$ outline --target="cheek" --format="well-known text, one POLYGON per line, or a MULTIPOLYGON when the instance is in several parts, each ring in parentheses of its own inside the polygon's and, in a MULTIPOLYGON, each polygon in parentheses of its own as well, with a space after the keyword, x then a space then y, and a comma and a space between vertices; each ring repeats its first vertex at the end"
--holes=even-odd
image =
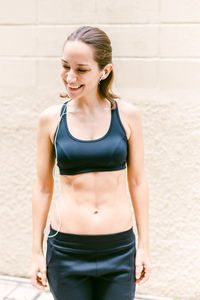
POLYGON ((87 78, 85 78, 88 83, 92 86, 96 85, 97 80, 95 75, 93 74, 87 74, 89 75, 85 77, 87 78))
POLYGON ((65 79, 67 74, 67 71, 63 70, 64 71, 60 71, 62 72, 60 73, 62 78, 65 79))

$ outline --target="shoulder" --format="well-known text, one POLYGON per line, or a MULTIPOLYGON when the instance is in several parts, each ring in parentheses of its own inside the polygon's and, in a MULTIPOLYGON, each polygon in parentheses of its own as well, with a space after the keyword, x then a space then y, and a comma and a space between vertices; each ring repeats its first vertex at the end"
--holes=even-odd
POLYGON ((128 102, 124 100, 116 100, 116 103, 117 101, 119 111, 127 117, 127 119, 138 118, 140 115, 141 117, 141 112, 139 108, 134 104, 133 104, 130 102, 128 102))
MULTIPOLYGON (((131 103, 124 100, 118 100, 117 102, 120 115, 124 120, 124 121, 127 125, 127 128, 129 128, 130 133, 134 131, 138 130, 138 128, 141 128, 142 124, 142 114, 139 108, 135 105, 131 103)), ((129 134, 128 135, 129 137, 129 134)))
POLYGON ((60 105, 53 105, 49 107, 48 107, 42 111, 39 115, 39 119, 45 121, 51 120, 51 119, 59 113, 59 115, 63 104, 58 104, 60 105))
POLYGON ((50 124, 56 120, 60 115, 61 109, 63 104, 58 104, 60 105, 53 105, 45 109, 39 114, 38 121, 40 125, 46 125, 50 124))
POLYGON ((118 99, 114 101, 116 101, 118 106, 119 116, 124 128, 128 141, 132 135, 134 131, 136 131, 137 124, 140 123, 138 120, 141 119, 141 113, 137 106, 130 102, 120 99, 118 101, 118 99))
POLYGON ((63 104, 58 104, 60 105, 53 105, 45 109, 39 114, 38 121, 38 132, 40 132, 44 134, 49 136, 53 144, 53 139, 57 125, 59 122, 60 114, 63 104))

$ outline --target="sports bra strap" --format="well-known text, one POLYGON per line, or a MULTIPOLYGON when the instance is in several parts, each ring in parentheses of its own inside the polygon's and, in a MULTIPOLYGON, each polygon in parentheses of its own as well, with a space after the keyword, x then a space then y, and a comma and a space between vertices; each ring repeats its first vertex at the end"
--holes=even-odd
POLYGON ((60 112, 60 117, 63 113, 67 102, 63 102, 65 103, 63 104, 60 112))

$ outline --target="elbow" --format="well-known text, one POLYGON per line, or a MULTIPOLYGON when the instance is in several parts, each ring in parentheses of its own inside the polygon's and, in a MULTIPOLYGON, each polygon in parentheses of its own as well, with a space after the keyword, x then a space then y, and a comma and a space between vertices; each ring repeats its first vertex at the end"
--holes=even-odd
POLYGON ((52 177, 49 178, 45 180, 42 180, 38 178, 36 180, 35 185, 35 189, 37 189, 37 191, 43 194, 50 195, 54 194, 53 193, 54 185, 54 178, 52 177))
POLYGON ((137 187, 143 185, 147 185, 147 183, 148 185, 146 176, 145 172, 141 172, 143 173, 139 173, 141 174, 137 176, 136 175, 134 176, 129 173, 128 178, 129 185, 134 186, 132 187, 137 187))

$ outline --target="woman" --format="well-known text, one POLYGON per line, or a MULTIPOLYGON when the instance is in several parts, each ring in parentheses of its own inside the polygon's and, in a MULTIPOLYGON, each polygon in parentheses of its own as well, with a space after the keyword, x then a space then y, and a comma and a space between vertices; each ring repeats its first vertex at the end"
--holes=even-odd
POLYGON ((150 263, 148 233, 148 188, 144 168, 144 156, 141 114, 135 106, 124 101, 115 100, 118 96, 112 93, 111 88, 113 80, 112 50, 109 38, 103 31, 96 27, 84 26, 79 28, 68 37, 63 46, 62 70, 61 76, 67 91, 66 95, 60 96, 70 98, 62 105, 50 106, 39 115, 37 142, 37 177, 33 192, 32 202, 33 214, 33 234, 32 257, 30 272, 31 281, 33 286, 39 289, 44 289, 47 285, 47 279, 54 298, 60 300, 84 300, 97 299, 116 300, 133 299, 135 292, 135 284, 142 284, 149 278, 151 269, 150 263), (47 244, 46 260, 43 254, 42 244, 44 231, 52 198, 54 185, 53 170, 56 158, 60 174, 60 196, 57 203, 57 209, 53 212, 47 244), (132 203, 136 219, 138 234, 138 243, 136 252, 135 237, 133 230, 131 205, 126 190, 126 173, 132 203))

